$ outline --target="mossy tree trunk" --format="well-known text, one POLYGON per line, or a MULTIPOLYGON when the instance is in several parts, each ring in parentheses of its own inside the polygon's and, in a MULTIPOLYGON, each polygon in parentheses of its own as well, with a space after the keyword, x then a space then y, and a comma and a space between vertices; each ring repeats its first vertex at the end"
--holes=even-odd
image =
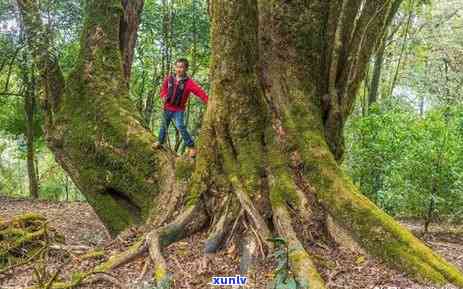
MULTIPOLYGON (((151 258, 155 261, 155 279, 161 283, 170 280, 160 248, 209 225, 205 253, 214 252, 227 243, 231 231, 244 241, 242 272, 252 271, 259 243, 271 251, 270 236, 279 235, 286 239, 291 249, 289 258, 292 270, 302 288, 326 288, 305 246, 307 239, 293 224, 303 224, 313 233, 312 238, 332 238, 339 241, 338 231, 347 232, 352 241, 374 255, 421 280, 441 284, 452 283, 463 287, 463 274, 454 266, 435 254, 407 230, 362 195, 337 164, 343 157, 343 127, 353 107, 355 96, 369 60, 385 30, 395 1, 370 0, 292 1, 246 0, 241 1, 215 0, 210 2, 212 49, 211 72, 212 92, 198 141, 199 153, 195 162, 183 159, 174 160, 172 153, 151 148, 155 138, 141 126, 141 119, 129 98, 125 82, 118 27, 123 10, 120 1, 88 1, 78 65, 68 79, 63 80, 55 59, 47 57, 47 42, 44 36, 29 39, 41 71, 45 92, 40 102, 47 113, 46 133, 49 143, 58 161, 69 174, 106 225, 114 234, 130 225, 144 222, 155 229, 146 234, 151 258)), ((37 11, 31 0, 19 0, 29 36, 40 35, 37 11)))
POLYGON ((169 179, 166 175, 170 175, 169 170, 173 168, 170 154, 166 152, 156 152, 152 147, 154 136, 141 125, 141 119, 128 95, 127 70, 132 60, 135 37, 137 29, 128 24, 134 23, 133 6, 140 7, 142 1, 134 0, 123 2, 132 12, 127 16, 120 0, 104 1, 87 1, 84 27, 81 36, 81 44, 76 66, 68 77, 64 79, 40 18, 36 0, 18 0, 26 30, 29 45, 33 52, 41 77, 43 89, 39 97, 39 104, 46 113, 44 130, 48 145, 53 152, 57 161, 66 171, 113 235, 133 224, 141 224, 147 219, 154 200, 169 179), (122 36, 128 43, 121 41, 122 36))

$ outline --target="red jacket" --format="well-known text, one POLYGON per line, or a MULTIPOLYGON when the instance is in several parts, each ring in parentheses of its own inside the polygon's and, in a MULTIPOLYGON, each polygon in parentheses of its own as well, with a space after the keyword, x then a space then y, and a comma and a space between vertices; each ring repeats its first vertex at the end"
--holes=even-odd
MULTIPOLYGON (((160 96, 164 103, 164 109, 171 111, 185 111, 185 107, 190 93, 192 93, 198 97, 203 103, 207 104, 208 100, 208 96, 204 90, 202 89, 200 85, 196 83, 193 79, 189 78, 185 83, 184 92, 180 102, 180 106, 176 106, 170 103, 165 102, 168 95, 168 81, 170 76, 166 76, 163 82, 161 89, 160 96)), ((177 88, 178 82, 176 78, 174 88, 174 95, 177 88)))

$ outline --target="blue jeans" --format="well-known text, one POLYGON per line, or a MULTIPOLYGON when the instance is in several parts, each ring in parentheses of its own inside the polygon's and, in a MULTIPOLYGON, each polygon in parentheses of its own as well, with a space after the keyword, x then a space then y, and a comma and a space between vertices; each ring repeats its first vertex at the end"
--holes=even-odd
POLYGON ((159 134, 159 143, 162 144, 164 143, 170 122, 174 119, 176 125, 179 130, 184 141, 187 147, 194 147, 194 142, 192 138, 188 132, 184 122, 184 116, 185 112, 183 111, 176 112, 170 111, 165 109, 164 112, 162 121, 159 134))

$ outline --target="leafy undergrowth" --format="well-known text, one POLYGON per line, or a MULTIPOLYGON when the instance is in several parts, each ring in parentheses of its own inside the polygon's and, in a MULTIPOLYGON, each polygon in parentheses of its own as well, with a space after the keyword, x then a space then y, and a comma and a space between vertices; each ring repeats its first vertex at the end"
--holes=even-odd
MULTIPOLYGON (((65 203, 4 198, 0 196, 0 219, 9 219, 24 212, 34 212, 42 214, 49 220, 49 224, 65 237, 66 246, 77 250, 66 254, 60 251, 51 254, 45 268, 38 268, 36 264, 29 264, 17 267, 0 274, 0 289, 13 289, 25 288, 37 283, 37 268, 52 276, 60 268, 60 276, 69 278, 72 272, 89 270, 112 253, 118 252, 126 249, 138 233, 130 229, 119 238, 112 240, 107 232, 89 205, 81 202, 65 203)), ((309 249, 322 276, 326 280, 328 288, 343 288, 354 289, 394 286, 400 288, 423 288, 423 286, 415 283, 402 273, 389 269, 379 261, 342 248, 332 248, 321 243, 310 244, 309 249)), ((203 257, 203 246, 206 234, 200 233, 166 247, 165 256, 175 280, 174 288, 218 288, 208 284, 214 276, 235 276, 239 274, 239 249, 232 246, 207 258, 203 257)), ((140 281, 140 277, 144 272, 146 258, 139 258, 110 272, 110 275, 127 289, 147 289, 152 288, 140 281)), ((430 246, 449 260, 463 268, 463 243, 447 238, 439 238, 439 234, 433 235, 432 231, 425 239, 430 246)), ((260 261, 255 276, 248 276, 256 285, 249 288, 271 288, 267 285, 272 280, 273 272, 282 267, 274 257, 260 261)), ((85 285, 78 288, 101 288, 110 289, 119 287, 107 280, 101 280, 90 285, 85 285)), ((413 229, 417 224, 407 224, 413 229)), ((144 275, 151 276, 149 269, 144 275)))

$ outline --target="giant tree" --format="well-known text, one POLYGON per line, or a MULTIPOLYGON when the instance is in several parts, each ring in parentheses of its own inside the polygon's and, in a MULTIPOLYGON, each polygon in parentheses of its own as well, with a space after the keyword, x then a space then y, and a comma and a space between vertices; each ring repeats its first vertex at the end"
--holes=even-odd
MULTIPOLYGON (((41 76, 43 90, 38 100, 46 115, 45 132, 48 144, 60 165, 65 169, 113 235, 130 226, 142 224, 146 234, 125 253, 100 266, 99 270, 110 268, 148 249, 155 266, 155 279, 161 283, 170 281, 162 254, 163 247, 199 230, 209 229, 205 253, 218 251, 231 230, 243 236, 243 256, 255 256, 258 243, 270 251, 273 244, 267 240, 276 233, 287 241, 291 250, 288 258, 301 288, 326 288, 305 246, 305 238, 293 224, 303 224, 313 238, 328 237, 340 243, 348 237, 351 242, 420 280, 463 286, 463 273, 435 253, 360 193, 338 165, 343 153, 343 127, 351 111, 359 85, 363 78, 368 61, 385 31, 395 0, 318 0, 314 1, 210 0, 212 56, 210 69, 212 92, 198 141, 199 154, 194 162, 179 158, 166 149, 153 149, 154 136, 142 126, 142 119, 129 98, 127 82, 135 36, 136 29, 127 29, 128 17, 137 17, 138 13, 128 13, 127 7, 142 7, 140 1, 86 1, 84 26, 81 36, 80 52, 73 71, 65 80, 42 25, 36 0, 17 0, 27 29, 29 43, 41 76)), ((242 269, 251 271, 253 263, 244 262, 242 269)))

